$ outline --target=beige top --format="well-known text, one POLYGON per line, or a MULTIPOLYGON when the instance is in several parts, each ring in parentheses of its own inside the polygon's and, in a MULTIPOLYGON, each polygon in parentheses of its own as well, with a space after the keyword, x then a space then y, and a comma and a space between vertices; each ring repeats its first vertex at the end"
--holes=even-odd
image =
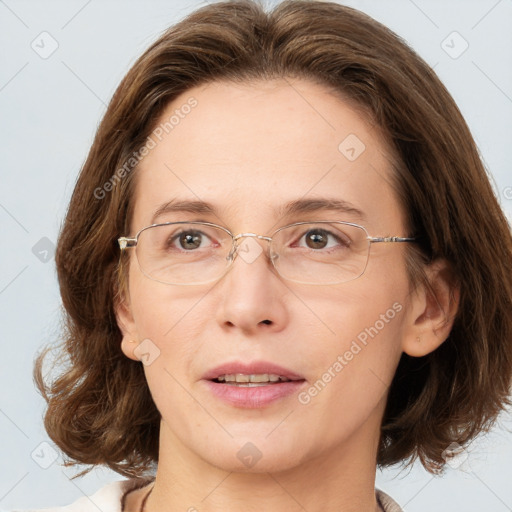
MULTIPOLYGON (((133 491, 149 484, 154 478, 138 479, 133 479, 116 481, 106 485, 89 497, 85 496, 80 498, 71 504, 66 506, 41 509, 15 509, 10 512, 98 512, 99 509, 103 512, 123 512, 123 507, 126 496, 129 492, 133 491)), ((375 489, 377 502, 382 508, 384 512, 404 512, 400 506, 389 496, 383 490, 375 489)))

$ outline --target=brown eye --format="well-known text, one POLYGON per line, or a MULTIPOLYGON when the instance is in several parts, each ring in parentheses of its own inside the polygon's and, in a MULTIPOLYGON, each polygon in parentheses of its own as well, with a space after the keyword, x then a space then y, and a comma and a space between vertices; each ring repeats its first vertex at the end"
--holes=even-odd
POLYGON ((342 234, 337 235, 327 230, 319 228, 315 228, 307 231, 303 236, 307 248, 317 250, 328 248, 329 249, 339 245, 343 247, 348 247, 350 244, 350 240, 346 237, 342 236, 342 234))
POLYGON ((328 236, 327 232, 316 229, 309 231, 306 235, 306 243, 309 248, 315 249, 319 249, 323 248, 327 245, 328 241, 328 236))
POLYGON ((204 248, 211 244, 209 241, 209 237, 199 230, 187 230, 173 235, 168 238, 166 245, 168 249, 175 249, 187 251, 193 251, 200 248, 204 248))
POLYGON ((178 239, 180 244, 180 247, 184 249, 195 249, 201 246, 202 238, 202 234, 199 232, 187 232, 179 235, 178 239))

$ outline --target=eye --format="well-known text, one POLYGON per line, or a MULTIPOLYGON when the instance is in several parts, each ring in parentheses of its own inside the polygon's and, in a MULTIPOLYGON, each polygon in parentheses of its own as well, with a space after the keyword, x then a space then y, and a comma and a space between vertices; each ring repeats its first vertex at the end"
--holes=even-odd
POLYGON ((169 239, 167 244, 169 248, 176 248, 184 250, 188 251, 206 247, 208 246, 208 242, 210 239, 206 234, 200 231, 196 230, 187 230, 174 235, 169 239), (179 245, 176 247, 176 242, 179 245))
POLYGON ((347 236, 340 232, 336 234, 328 230, 321 228, 313 228, 304 233, 299 240, 299 242, 304 239, 305 246, 299 243, 299 247, 306 247, 313 250, 330 249, 340 245, 344 248, 348 248, 350 246, 351 242, 347 236))

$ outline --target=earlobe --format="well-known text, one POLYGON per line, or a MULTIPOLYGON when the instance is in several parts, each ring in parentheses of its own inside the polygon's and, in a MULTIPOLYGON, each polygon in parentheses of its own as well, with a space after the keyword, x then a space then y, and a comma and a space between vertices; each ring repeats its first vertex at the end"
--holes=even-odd
POLYGON ((437 349, 449 336, 457 313, 460 295, 460 290, 449 264, 444 260, 437 260, 426 268, 426 277, 429 282, 420 284, 414 293, 411 302, 410 315, 404 336, 402 346, 404 352, 413 357, 421 357, 437 349))
POLYGON ((135 350, 138 345, 137 340, 130 338, 124 335, 121 344, 121 348, 124 354, 130 359, 136 361, 140 361, 140 358, 135 355, 135 350))
POLYGON ((137 341, 138 337, 130 305, 123 301, 118 303, 115 308, 116 318, 118 326, 123 336, 121 343, 121 349, 127 357, 138 362, 139 358, 133 353, 138 345, 137 341))

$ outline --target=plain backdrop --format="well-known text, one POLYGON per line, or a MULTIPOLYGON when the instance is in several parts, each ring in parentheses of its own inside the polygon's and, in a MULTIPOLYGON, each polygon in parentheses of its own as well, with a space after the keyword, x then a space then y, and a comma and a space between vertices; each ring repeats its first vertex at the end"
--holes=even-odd
MULTIPOLYGON (((78 173, 90 146, 95 131, 115 88, 134 60, 164 29, 205 3, 197 0, 169 1, 110 1, 88 0, 44 1, 0 0, 0 106, 2 129, 0 159, 0 227, 1 231, 0 272, 1 392, 0 415, 0 509, 59 506, 93 492, 106 483, 123 477, 101 468, 78 480, 68 479, 77 471, 60 465, 61 460, 41 425, 44 405, 31 380, 34 355, 44 344, 54 341, 59 333, 60 301, 53 260, 54 244, 78 173)), ((510 217, 512 205, 512 1, 508 0, 393 0, 357 0, 344 2, 369 14, 402 36, 436 71, 457 102, 470 127, 492 178, 497 196, 510 217)), ((456 467, 448 467, 445 476, 435 478, 417 464, 410 470, 391 468, 377 474, 377 486, 388 492, 409 512, 445 511, 502 512, 512 509, 512 415, 504 415, 491 433, 476 440, 456 467)))

